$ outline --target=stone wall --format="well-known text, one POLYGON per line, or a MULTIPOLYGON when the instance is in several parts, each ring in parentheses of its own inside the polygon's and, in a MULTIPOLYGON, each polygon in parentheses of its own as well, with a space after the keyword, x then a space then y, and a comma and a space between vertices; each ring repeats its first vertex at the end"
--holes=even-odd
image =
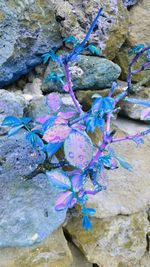
MULTIPOLYGON (((89 198, 88 205, 96 209, 96 215, 92 218, 93 230, 86 233, 81 227, 81 219, 76 209, 71 212, 64 211, 56 212, 54 208, 55 202, 59 189, 50 185, 45 174, 41 171, 46 155, 40 150, 35 151, 25 139, 25 130, 8 139, 7 134, 8 128, 0 127, 0 267, 90 267, 94 266, 105 267, 150 267, 150 169, 149 165, 150 153, 150 136, 146 137, 144 145, 137 148, 136 145, 127 141, 122 146, 116 145, 116 151, 128 160, 133 165, 133 172, 128 172, 123 169, 109 171, 108 189, 89 198)), ((146 0, 133 1, 111 0, 94 0, 90 1, 66 0, 27 0, 23 1, 17 0, 0 0, 0 7, 0 124, 7 115, 22 117, 24 115, 36 117, 51 113, 46 104, 46 94, 53 91, 60 91, 62 102, 61 110, 75 110, 71 98, 66 94, 62 94, 61 86, 51 82, 45 83, 45 79, 50 71, 58 69, 52 61, 44 65, 40 56, 51 48, 57 49, 59 53, 69 51, 70 47, 64 47, 63 38, 69 35, 73 35, 78 39, 82 40, 100 5, 104 7, 107 18, 101 17, 89 41, 101 48, 102 56, 80 55, 79 60, 70 67, 75 92, 80 102, 86 111, 90 107, 92 94, 97 93, 106 96, 113 81, 118 80, 118 92, 124 91, 126 87, 127 68, 129 60, 128 51, 138 43, 149 44, 150 40, 149 30, 150 22, 150 2, 146 0)), ((121 117, 113 125, 118 131, 119 136, 125 133, 132 134, 145 129, 147 125, 141 121, 142 106, 122 103, 121 117)), ((138 88, 136 98, 150 99, 150 89, 147 84, 138 88)), ((149 75, 149 70, 133 78, 135 83, 149 75)), ((100 134, 98 131, 91 137, 96 144, 100 138, 100 134)), ((57 162, 57 158, 52 158, 53 162, 57 162)))

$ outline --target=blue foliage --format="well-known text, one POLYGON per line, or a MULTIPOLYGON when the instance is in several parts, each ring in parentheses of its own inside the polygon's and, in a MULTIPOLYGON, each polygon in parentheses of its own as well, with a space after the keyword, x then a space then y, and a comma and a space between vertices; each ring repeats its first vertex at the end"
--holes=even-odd
POLYGON ((113 111, 114 107, 114 99, 110 97, 105 97, 97 96, 92 105, 92 113, 95 114, 99 115, 101 118, 106 114, 113 111))
POLYGON ((85 49, 89 51, 93 54, 97 55, 95 56, 100 56, 101 54, 101 50, 95 46, 91 44, 89 44, 85 49))
POLYGON ((44 145, 43 141, 42 140, 34 131, 29 131, 31 132, 27 133, 26 138, 26 140, 30 142, 33 148, 38 148, 38 147, 42 148, 44 145))
POLYGON ((143 45, 145 44, 140 44, 136 46, 131 49, 130 49, 129 54, 131 57, 131 55, 139 53, 145 46, 143 45))
POLYGON ((60 142, 56 143, 52 143, 45 145, 44 144, 43 151, 47 153, 48 157, 51 157, 62 147, 63 143, 64 142, 60 142))

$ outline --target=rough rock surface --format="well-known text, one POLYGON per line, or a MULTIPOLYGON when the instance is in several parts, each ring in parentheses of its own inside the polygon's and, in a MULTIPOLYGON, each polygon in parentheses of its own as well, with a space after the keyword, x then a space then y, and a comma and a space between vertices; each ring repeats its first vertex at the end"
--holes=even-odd
MULTIPOLYGON (((121 79, 126 81, 127 80, 128 72, 128 66, 130 61, 133 57, 134 56, 129 56, 129 51, 131 48, 131 47, 124 45, 123 45, 117 54, 117 55, 114 61, 119 65, 121 69, 121 73, 120 78, 121 79)), ((132 81, 134 82, 138 82, 150 76, 150 71, 148 68, 148 70, 140 72, 132 76, 132 81)), ((139 69, 147 60, 146 56, 145 55, 141 57, 140 57, 138 61, 134 64, 133 70, 139 69)))
POLYGON ((50 186, 47 178, 44 174, 40 174, 30 180, 25 181, 19 177, 8 174, 7 176, 1 175, 0 178, 0 193, 1 197, 0 214, 0 237, 1 235, 0 244, 0 248, 8 247, 12 247, 29 246, 43 241, 47 237, 62 224, 65 218, 65 211, 59 212, 55 211, 54 207, 56 198, 58 191, 57 189, 50 186))
POLYGON ((138 3, 139 0, 123 0, 124 5, 127 7, 129 7, 135 5, 137 3, 138 3))
POLYGON ((68 241, 68 245, 71 251, 73 258, 73 263, 68 267, 93 267, 92 263, 88 262, 84 255, 83 254, 73 243, 69 242, 68 241))
MULTIPOLYGON (((116 80, 119 76, 121 72, 121 71, 120 67, 116 64, 107 59, 102 58, 93 56, 86 56, 80 55, 77 61, 70 66, 70 69, 73 85, 74 90, 91 89, 103 89, 111 86, 112 82, 116 80)), ((62 73, 61 72, 59 68, 52 62, 50 61, 49 65, 46 70, 44 79, 42 89, 45 92, 56 90, 58 91, 62 91, 62 85, 59 83, 55 84, 52 82, 46 82, 46 78, 50 72, 62 73)))
POLYGON ((42 243, 38 245, 25 248, 9 248, 1 249, 0 252, 0 266, 3 267, 54 267, 58 266, 59 267, 70 267, 70 265, 72 261, 72 257, 66 241, 63 234, 62 229, 58 229, 49 237, 43 242, 42 243))
POLYGON ((140 1, 139 1, 137 5, 136 5, 130 10, 129 15, 130 22, 129 25, 129 29, 127 38, 127 42, 129 43, 131 47, 141 43, 143 43, 147 46, 150 42, 150 35, 149 31, 150 27, 150 21, 149 17, 150 11, 150 1, 144 0, 140 1))
MULTIPOLYGON (((25 99, 22 94, 18 94, 13 92, 9 92, 3 89, 0 89, 0 124, 1 126, 1 124, 3 120, 6 116, 13 116, 22 117, 24 112, 24 109, 27 107, 28 103, 25 99)), ((0 126, 0 134, 1 135, 7 132, 8 128, 9 127, 5 127, 5 128, 0 126)))
MULTIPOLYGON (((144 139, 145 143, 137 148, 135 143, 131 141, 125 141, 121 143, 117 143, 112 146, 118 155, 119 155, 132 165, 133 169, 133 172, 130 172, 120 167, 117 169, 112 171, 108 171, 108 187, 106 191, 103 191, 94 196, 90 196, 88 201, 88 205, 94 207, 96 210, 96 217, 101 218, 112 216, 119 214, 128 215, 148 208, 150 204, 150 170, 149 166, 150 150, 150 137, 149 135, 144 139)), ((119 136, 123 136, 127 134, 134 134, 137 132, 145 130, 147 128, 146 126, 125 120, 119 120, 117 126, 125 132, 120 131, 119 136)), ((95 136, 95 140, 99 141, 99 133, 95 136)))
POLYGON ((5 176, 7 176, 6 177, 11 175, 12 177, 29 175, 30 173, 36 169, 39 164, 43 163, 44 159, 45 161, 45 156, 44 152, 37 151, 32 148, 28 141, 26 141, 25 136, 26 132, 21 130, 21 132, 11 137, 9 137, 5 136, 0 138, 0 175, 5 176))
POLYGON ((60 34, 58 24, 55 18, 54 8, 52 2, 53 1, 41 0, 36 1, 32 0, 21 1, 17 0, 12 0, 4 1, 6 0, 1 0, 0 5, 0 33, 1 37, 0 52, 0 83, 1 87, 6 85, 18 79, 22 75, 26 74, 32 68, 41 62, 41 54, 46 52, 52 47, 60 47, 62 43, 60 34))
MULTIPOLYGON (((143 120, 141 116, 142 112, 147 108, 145 106, 131 103, 124 102, 124 104, 122 101, 121 107, 122 105, 121 114, 121 115, 131 118, 131 119, 140 120, 142 121, 143 120)), ((138 92, 137 92, 135 97, 137 98, 144 99, 148 101, 150 100, 150 88, 148 87, 146 87, 144 88, 138 92)), ((147 122, 149 123, 149 121, 144 121, 147 122)))
POLYGON ((86 257, 90 262, 98 264, 98 266, 113 267, 120 267, 126 265, 127 267, 130 262, 135 262, 141 259, 144 254, 145 254, 147 245, 146 238, 146 234, 149 228, 149 224, 146 213, 139 213, 129 216, 117 216, 113 218, 109 218, 104 220, 92 219, 93 229, 90 233, 85 231, 81 226, 81 223, 79 219, 74 217, 68 224, 66 227, 67 231, 70 235, 73 241, 82 251, 86 257))
POLYGON ((115 56, 118 50, 124 42, 127 33, 128 27, 128 13, 126 9, 123 5, 122 0, 99 0, 101 1, 96 0, 90 1, 86 0, 82 1, 74 0, 64 1, 66 0, 61 0, 57 1, 53 0, 55 5, 56 13, 56 17, 59 22, 62 37, 65 37, 69 35, 73 35, 79 39, 79 41, 83 39, 90 25, 101 5, 104 9, 104 12, 108 18, 108 20, 102 17, 100 18, 98 23, 98 27, 95 27, 94 31, 91 36, 90 42, 97 44, 108 58, 113 59, 115 56), (104 30, 105 34, 102 34, 104 30))

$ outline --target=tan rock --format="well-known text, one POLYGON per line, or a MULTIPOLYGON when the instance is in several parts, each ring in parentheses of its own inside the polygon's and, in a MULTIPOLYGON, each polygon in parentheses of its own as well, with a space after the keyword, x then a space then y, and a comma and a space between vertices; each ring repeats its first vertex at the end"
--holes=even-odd
POLYGON ((150 30, 149 32, 150 26, 150 21, 149 17, 150 13, 150 1, 146 0, 141 0, 143 1, 139 1, 137 5, 136 5, 132 8, 131 9, 129 13, 130 24, 129 25, 129 30, 127 40, 131 46, 134 46, 138 44, 143 43, 147 46, 150 42, 150 30))
MULTIPOLYGON (((126 141, 113 144, 114 151, 123 158, 133 166, 133 172, 130 172, 120 166, 117 170, 108 171, 108 185, 107 190, 100 192, 94 196, 90 196, 88 202, 88 206, 92 207, 96 209, 96 217, 101 218, 112 216, 119 214, 123 214, 125 215, 140 211, 148 208, 150 204, 150 170, 149 166, 150 152, 150 134, 144 139, 145 143, 137 148, 136 144, 131 141, 126 141)), ((116 125, 122 130, 118 132, 118 136, 124 136, 125 133, 121 131, 127 131, 127 134, 134 134, 137 132, 145 130, 147 127, 140 124, 133 123, 126 120, 122 120, 116 125)), ((99 139, 99 135, 96 136, 97 140, 99 139)))
POLYGON ((59 229, 54 232, 49 238, 42 243, 38 245, 33 247, 13 248, 9 248, 1 249, 0 252, 0 266, 3 267, 69 267, 72 261, 72 258, 71 253, 68 246, 63 234, 62 229, 59 229))
POLYGON ((146 213, 141 213, 128 216, 118 216, 113 218, 109 218, 104 220, 96 219, 92 219, 93 226, 93 230, 91 232, 87 232, 82 228, 80 219, 73 217, 66 227, 67 230, 71 237, 73 241, 82 251, 86 257, 91 263, 95 263, 102 267, 120 267, 125 266, 122 264, 128 264, 132 262, 136 263, 139 259, 140 260, 146 251, 146 245, 147 247, 146 238, 146 234, 149 228, 149 224, 146 213))
POLYGON ((87 260, 83 254, 73 243, 69 242, 68 243, 69 247, 71 251, 73 258, 73 263, 68 267, 92 267, 93 265, 89 262, 87 260))
MULTIPOLYGON (((121 107, 121 112, 119 112, 123 115, 128 117, 132 119, 139 120, 143 120, 141 116, 143 111, 147 108, 148 107, 146 107, 142 105, 135 104, 127 102, 123 102, 122 100, 121 107)), ((137 92, 135 98, 140 99, 145 99, 150 101, 150 88, 148 87, 146 87, 141 90, 142 91, 137 92)), ((145 122, 147 122, 146 120, 145 122)))

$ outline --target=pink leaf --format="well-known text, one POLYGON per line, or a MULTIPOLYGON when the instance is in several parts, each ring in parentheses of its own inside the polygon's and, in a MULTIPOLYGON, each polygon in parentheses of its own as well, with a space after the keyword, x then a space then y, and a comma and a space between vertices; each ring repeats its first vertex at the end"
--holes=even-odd
POLYGON ((65 191, 67 192, 61 192, 58 197, 56 202, 55 209, 58 210, 62 210, 69 207, 69 204, 70 206, 73 199, 74 194, 70 191, 65 191))
POLYGON ((55 186, 62 189, 66 190, 71 188, 71 183, 68 176, 62 171, 60 170, 54 170, 46 172, 46 176, 47 175, 50 182, 55 186))
POLYGON ((50 93, 47 97, 47 103, 51 110, 55 111, 56 112, 60 109, 61 105, 61 99, 59 94, 57 93, 50 93))
POLYGON ((71 130, 71 128, 67 125, 61 124, 57 124, 59 125, 55 125, 51 127, 44 133, 43 140, 44 140, 49 143, 53 143, 60 142, 64 141, 68 136, 71 130))
POLYGON ((69 111, 67 112, 59 112, 58 115, 59 116, 63 118, 64 119, 69 119, 76 115, 76 111, 69 111))
POLYGON ((78 168, 83 169, 87 167, 91 160, 93 155, 93 148, 91 140, 86 133, 82 133, 74 130, 74 132, 73 130, 65 141, 64 146, 65 156, 67 160, 68 160, 70 164, 78 168))
POLYGON ((44 115, 46 116, 39 117, 36 119, 36 123, 37 122, 41 124, 44 124, 47 120, 51 118, 51 115, 44 115))
POLYGON ((76 123, 72 125, 72 128, 75 129, 82 131, 83 131, 87 128, 85 126, 79 123, 76 123))

